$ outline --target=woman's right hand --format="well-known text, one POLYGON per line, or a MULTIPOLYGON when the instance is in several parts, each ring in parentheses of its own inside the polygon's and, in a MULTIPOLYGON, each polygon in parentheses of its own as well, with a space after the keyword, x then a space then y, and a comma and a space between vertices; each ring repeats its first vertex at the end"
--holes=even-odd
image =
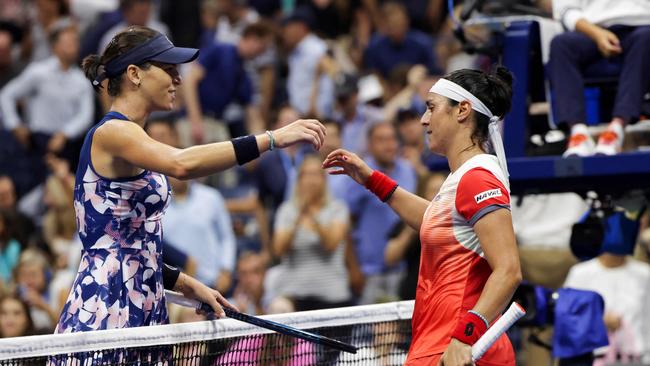
POLYGON ((373 171, 364 161, 355 154, 343 149, 337 149, 328 155, 324 161, 322 166, 324 169, 335 168, 341 168, 339 169, 329 171, 329 175, 348 175, 359 184, 364 185, 366 183, 373 171))
POLYGON ((326 129, 318 120, 312 119, 300 119, 272 132, 275 140, 275 146, 279 148, 287 147, 301 142, 310 143, 318 150, 320 149, 324 141, 326 133, 326 129))

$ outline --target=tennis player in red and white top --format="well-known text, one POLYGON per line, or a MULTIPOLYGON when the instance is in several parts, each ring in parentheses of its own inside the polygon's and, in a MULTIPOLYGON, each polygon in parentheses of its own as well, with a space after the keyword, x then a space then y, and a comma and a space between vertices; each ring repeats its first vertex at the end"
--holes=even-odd
MULTIPOLYGON (((447 157, 451 173, 442 186, 438 195, 430 202, 398 187, 394 181, 381 173, 372 170, 355 154, 342 150, 333 151, 323 163, 323 168, 333 168, 329 174, 345 174, 364 185, 395 210, 404 221, 420 233, 422 249, 418 284, 412 324, 412 342, 406 365, 472 365, 471 347, 505 308, 521 279, 521 272, 511 217, 508 175, 498 123, 510 109, 512 92, 512 76, 505 68, 499 67, 491 74, 475 70, 460 70, 443 77, 432 87, 428 96, 426 112, 421 119, 431 151, 447 157), (488 154, 489 147, 496 151, 496 156, 488 154)), ((476 364, 481 365, 515 365, 514 351, 507 336, 503 334, 476 364)))

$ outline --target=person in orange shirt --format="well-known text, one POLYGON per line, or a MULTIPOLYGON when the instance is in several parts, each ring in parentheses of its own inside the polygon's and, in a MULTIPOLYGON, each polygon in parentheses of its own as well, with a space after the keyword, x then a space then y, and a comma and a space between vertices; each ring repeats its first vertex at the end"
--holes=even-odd
MULTIPOLYGON (((491 73, 466 69, 455 71, 445 76, 433 85, 427 98, 427 110, 420 121, 425 128, 429 148, 433 152, 447 157, 451 173, 431 202, 400 188, 392 179, 372 169, 356 155, 342 149, 331 152, 323 163, 323 168, 330 169, 330 174, 345 174, 366 187, 389 205, 409 225, 419 232, 422 245, 421 262, 412 325, 412 341, 406 365, 473 365, 471 347, 503 311, 521 280, 521 272, 510 210, 510 200, 508 174, 498 123, 510 109, 512 93, 512 75, 504 67, 498 67, 491 73), (488 154, 490 146, 497 155, 488 154)), ((510 342, 504 333, 476 364, 479 365, 515 365, 515 356, 510 342)))

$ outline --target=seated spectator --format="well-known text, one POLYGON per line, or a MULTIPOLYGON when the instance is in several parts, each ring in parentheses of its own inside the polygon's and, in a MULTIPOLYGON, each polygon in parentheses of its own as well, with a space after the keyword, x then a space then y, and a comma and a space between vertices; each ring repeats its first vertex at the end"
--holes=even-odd
POLYGON ((336 86, 336 105, 333 118, 341 125, 341 143, 343 148, 361 155, 364 155, 367 151, 366 137, 368 128, 373 124, 379 122, 384 121, 384 117, 382 109, 370 103, 375 99, 381 98, 382 94, 382 90, 377 90, 377 86, 381 87, 378 81, 374 87, 367 82, 361 83, 364 88, 363 95, 360 95, 359 85, 361 81, 355 76, 349 75, 345 75, 336 86))
POLYGON ((349 220, 348 211, 344 203, 331 199, 327 186, 326 173, 321 167, 321 159, 316 155, 307 155, 299 167, 294 193, 291 199, 283 203, 278 210, 276 219, 272 245, 274 255, 281 259, 277 269, 279 274, 274 291, 281 296, 291 298, 296 310, 300 311, 347 306, 351 305, 351 295, 348 285, 348 274, 345 267, 344 250, 344 241, 349 229, 349 220))
POLYGON ((426 145, 425 138, 424 129, 420 121, 421 114, 413 109, 404 109, 397 112, 396 121, 400 139, 402 143, 401 152, 401 157, 409 161, 416 171, 419 177, 421 178, 429 174, 429 169, 427 165, 428 160, 436 158, 426 145))
MULTIPOLYGON (((205 284, 225 293, 230 289, 232 282, 232 274, 235 265, 236 245, 231 220, 222 195, 215 189, 193 181, 182 181, 172 177, 168 177, 174 193, 174 198, 169 205, 163 218, 163 225, 165 229, 165 243, 186 254, 197 262, 196 278, 205 284)), ((152 138, 171 146, 179 146, 178 136, 173 124, 162 121, 150 121, 146 127, 146 131, 152 138)))
POLYGON ((421 32, 409 29, 409 18, 404 6, 397 2, 386 2, 382 8, 382 15, 386 22, 385 34, 375 35, 371 40, 364 54, 364 63, 369 70, 378 72, 384 78, 388 78, 391 73, 397 66, 423 64, 430 74, 439 74, 434 55, 434 46, 431 37, 421 32))
POLYGON ((561 22, 568 32, 558 35, 552 40, 548 68, 548 73, 553 91, 553 106, 556 122, 572 132, 564 156, 589 156, 593 154, 614 155, 621 151, 624 138, 624 125, 639 118, 644 94, 649 91, 650 79, 650 70, 647 66, 650 62, 650 2, 644 1, 625 0, 613 2, 597 0, 580 2, 567 0, 554 0, 553 5, 554 18, 561 22), (612 120, 605 131, 599 136, 597 145, 592 141, 585 124, 586 120, 584 94, 584 67, 605 58, 621 63, 622 69, 619 79, 617 92, 612 113, 612 120))
POLYGON ((191 65, 189 72, 184 81, 183 89, 187 107, 187 112, 192 132, 192 141, 197 144, 211 141, 205 141, 205 120, 212 124, 217 120, 224 121, 228 126, 231 137, 236 137, 250 133, 258 133, 264 130, 264 125, 258 110, 253 103, 253 91, 251 82, 244 68, 244 61, 252 59, 263 53, 268 47, 271 42, 271 32, 269 28, 261 24, 253 24, 246 28, 241 39, 237 45, 215 42, 202 49, 197 62, 191 65), (245 107, 245 116, 240 114, 232 116, 232 112, 236 105, 245 107))
MULTIPOLYGON (((273 218, 277 209, 282 202, 289 199, 293 191, 297 168, 301 163, 303 156, 303 152, 299 146, 291 146, 284 149, 280 149, 264 154, 253 168, 253 175, 258 192, 258 196, 260 200, 264 205, 268 213, 268 217, 273 218)), ((283 127, 301 117, 297 110, 289 106, 284 106, 279 109, 273 129, 277 129, 283 127)))
MULTIPOLYGON (((399 218, 388 205, 384 204, 366 189, 349 179, 346 191, 346 201, 353 217, 356 221, 356 226, 352 234, 355 251, 366 281, 360 301, 363 305, 374 303, 381 299, 396 299, 404 272, 403 262, 392 266, 387 265, 384 260, 384 253, 391 232, 395 226, 399 222, 399 218)), ((417 179, 415 171, 409 162, 397 156, 399 147, 395 128, 392 124, 384 122, 373 125, 368 131, 368 146, 369 156, 366 160, 371 168, 383 172, 398 182, 401 187, 411 192, 415 192, 417 179)))
POLYGON ((8 82, 20 74, 24 65, 15 59, 12 54, 14 46, 18 41, 14 32, 0 24, 0 90, 2 90, 8 82))
MULTIPOLYGON (((400 300, 408 300, 415 299, 416 290, 419 272, 421 245, 418 233, 411 228, 400 222, 392 233, 385 249, 384 256, 385 263, 389 266, 393 266, 404 260, 406 261, 406 274, 400 285, 399 296, 400 300)), ((430 201, 436 196, 447 177, 447 173, 434 173, 422 178, 421 182, 418 186, 418 195, 430 201)))
POLYGON ((52 270, 47 258, 43 253, 35 249, 27 249, 21 253, 18 265, 15 270, 15 280, 20 298, 26 302, 29 306, 35 329, 39 331, 49 332, 53 331, 61 310, 58 306, 58 296, 50 294, 48 286, 52 275, 52 270))
POLYGON ((54 55, 42 61, 30 64, 18 77, 10 82, 0 93, 0 104, 4 117, 4 127, 12 131, 15 138, 30 154, 34 162, 30 169, 37 178, 36 184, 44 181, 46 171, 42 157, 47 153, 53 153, 65 158, 75 167, 82 135, 90 124, 93 117, 94 104, 92 87, 76 64, 79 50, 79 40, 76 28, 68 26, 54 30, 50 37, 54 55), (23 116, 18 113, 17 104, 21 101, 25 102, 25 112, 23 116))
POLYGON ((120 11, 122 15, 122 21, 116 24, 105 33, 101 39, 96 53, 101 54, 114 36, 130 26, 145 26, 155 30, 169 37, 169 28, 164 24, 157 20, 153 16, 154 5, 152 0, 120 0, 120 11))
POLYGON ((11 295, 8 295, 0 297, 0 338, 5 338, 27 336, 36 334, 34 326, 29 309, 28 303, 19 298, 11 295))
POLYGON ((300 7, 283 20, 282 38, 285 46, 288 51, 288 77, 286 85, 290 105, 303 115, 311 115, 326 118, 330 117, 333 109, 334 89, 333 82, 330 76, 322 72, 326 65, 333 62, 327 55, 328 48, 326 43, 311 31, 314 21, 314 16, 308 8, 300 7))
POLYGON ((249 251, 241 253, 237 262, 237 272, 236 276, 237 284, 234 289, 232 298, 228 300, 242 312, 253 315, 263 315, 267 313, 268 308, 267 299, 265 298, 264 283, 266 268, 266 262, 263 255, 249 251))
POLYGON ((77 234, 77 228, 76 217, 73 204, 74 176, 71 172, 68 163, 51 155, 47 161, 52 173, 46 181, 43 198, 46 209, 43 219, 43 236, 50 251, 54 256, 54 268, 59 269, 64 269, 70 266, 76 267, 79 263, 82 246, 77 234))
POLYGON ((34 223, 29 217, 18 210, 15 186, 12 179, 8 176, 4 175, 0 175, 0 210, 4 211, 7 219, 8 225, 11 229, 13 237, 18 241, 22 248, 28 247, 33 237, 36 232, 34 223))
POLYGON ((33 8, 32 16, 26 37, 28 39, 22 44, 27 45, 23 50, 26 54, 23 56, 29 55, 30 62, 41 61, 51 57, 53 53, 53 42, 49 39, 52 32, 59 28, 71 25, 71 18, 69 18, 69 6, 68 1, 62 0, 44 0, 42 1, 36 1, 30 4, 33 8))
POLYGON ((18 262, 21 250, 21 247, 19 243, 11 234, 11 228, 7 213, 0 209, 0 290, 7 287, 7 284, 12 280, 12 273, 18 262))
POLYGON ((650 316, 647 310, 650 305, 650 268, 647 264, 620 253, 612 253, 607 251, 596 258, 576 265, 572 267, 566 280, 564 286, 578 289, 595 291, 603 297, 605 305, 605 311, 604 320, 608 330, 610 345, 605 357, 593 364, 598 365, 612 364, 616 362, 631 363, 650 363, 650 316))

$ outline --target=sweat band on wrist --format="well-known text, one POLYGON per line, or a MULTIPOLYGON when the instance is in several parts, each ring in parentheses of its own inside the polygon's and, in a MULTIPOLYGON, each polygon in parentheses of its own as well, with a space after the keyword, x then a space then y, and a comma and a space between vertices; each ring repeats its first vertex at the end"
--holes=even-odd
POLYGON ((380 172, 375 170, 371 175, 367 181, 365 187, 377 196, 382 202, 386 202, 390 198, 397 188, 398 184, 392 179, 384 174, 380 172))
POLYGON ((173 290, 181 272, 178 268, 171 266, 165 263, 163 263, 162 273, 163 277, 163 285, 165 289, 169 290, 173 290))
POLYGON ((480 316, 475 312, 468 312, 458 323, 451 336, 463 343, 471 346, 475 344, 478 340, 487 330, 487 326, 484 317, 480 316))
POLYGON ((243 165, 255 159, 260 156, 259 147, 258 148, 256 137, 253 135, 249 135, 247 136, 239 137, 232 140, 231 141, 233 145, 237 161, 239 165, 243 165))

